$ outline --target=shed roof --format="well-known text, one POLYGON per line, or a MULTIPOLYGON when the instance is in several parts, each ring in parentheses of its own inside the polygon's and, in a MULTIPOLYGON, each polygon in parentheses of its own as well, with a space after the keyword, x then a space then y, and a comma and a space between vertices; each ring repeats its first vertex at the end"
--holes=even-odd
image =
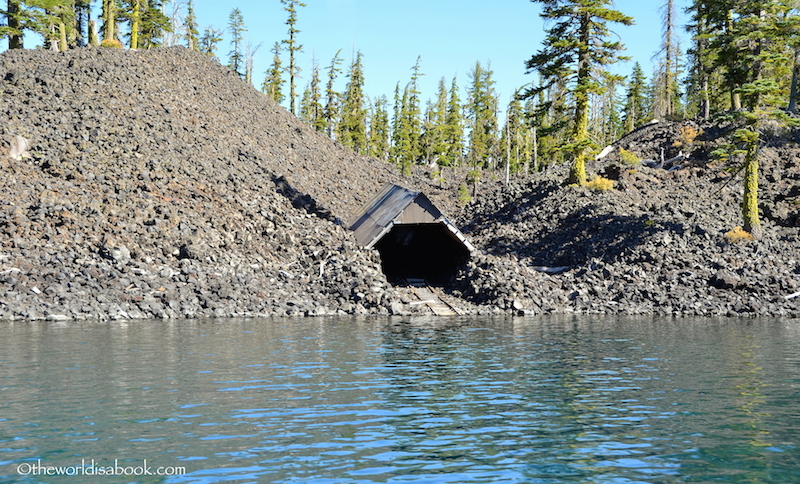
POLYGON ((356 212, 348 222, 355 235, 358 242, 364 247, 371 248, 395 225, 402 224, 443 224, 471 253, 475 250, 465 237, 422 192, 414 191, 396 184, 388 183, 356 212))

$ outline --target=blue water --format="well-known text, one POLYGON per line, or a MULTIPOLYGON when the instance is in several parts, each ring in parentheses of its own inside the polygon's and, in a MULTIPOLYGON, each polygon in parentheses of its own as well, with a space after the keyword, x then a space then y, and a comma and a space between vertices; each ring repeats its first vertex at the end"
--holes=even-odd
POLYGON ((800 483, 800 321, 564 317, 499 319, 328 319, 35 323, 0 322, 0 483, 99 482, 364 484, 371 483, 800 483), (144 473, 145 466, 173 475, 86 475, 92 468, 144 473), (41 475, 49 469, 85 473, 77 476, 41 475))

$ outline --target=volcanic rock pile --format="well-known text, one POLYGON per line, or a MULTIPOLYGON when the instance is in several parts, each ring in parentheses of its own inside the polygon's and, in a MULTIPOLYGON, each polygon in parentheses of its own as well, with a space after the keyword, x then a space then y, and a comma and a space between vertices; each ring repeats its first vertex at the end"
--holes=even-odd
POLYGON ((0 133, 5 145, 0 155, 0 280, 0 319, 142 318, 269 315, 386 314, 409 297, 388 285, 374 252, 360 250, 339 220, 346 218, 386 182, 400 179, 386 163, 359 157, 312 130, 211 59, 179 47, 141 52, 88 48, 62 53, 34 50, 5 52, 0 57, 0 133), (9 156, 18 136, 30 141, 29 156, 9 156))
MULTIPOLYGON (((421 166, 417 175, 402 178, 393 165, 356 155, 313 130, 208 57, 180 48, 141 51, 89 48, 65 52, 7 51, 0 58, 0 319, 101 319, 254 316, 265 315, 408 314, 422 311, 408 290, 388 284, 375 251, 359 249, 343 222, 388 181, 423 191, 457 221, 480 250, 447 289, 451 300, 469 313, 536 314, 550 312, 703 315, 800 316, 800 242, 796 199, 800 192, 797 156, 789 141, 765 148, 765 238, 759 242, 730 241, 723 235, 738 223, 740 183, 724 171, 708 167, 698 151, 682 170, 621 166, 615 155, 591 168, 616 180, 615 190, 599 192, 562 185, 558 168, 503 186, 482 186, 477 199, 459 212, 455 196, 464 174, 449 170, 433 182, 421 166)), ((663 123, 623 138, 618 145, 655 159, 675 135, 676 124, 663 123)))
MULTIPOLYGON (((459 221, 472 241, 496 257, 477 258, 465 271, 459 293, 478 302, 512 310, 523 308, 527 313, 558 312, 678 315, 777 316, 800 317, 800 159, 796 146, 797 132, 788 130, 782 143, 774 141, 761 149, 762 168, 761 208, 766 235, 760 242, 737 238, 736 225, 740 225, 742 182, 727 167, 709 161, 708 152, 722 141, 715 137, 689 151, 680 168, 672 171, 639 165, 626 165, 617 154, 590 166, 589 171, 615 179, 614 190, 595 191, 582 187, 564 187, 565 172, 556 168, 553 173, 538 174, 534 179, 491 190, 463 211, 459 221)), ((660 123, 630 134, 615 144, 615 149, 628 148, 646 160, 675 155, 674 142, 681 127, 694 123, 660 123)))

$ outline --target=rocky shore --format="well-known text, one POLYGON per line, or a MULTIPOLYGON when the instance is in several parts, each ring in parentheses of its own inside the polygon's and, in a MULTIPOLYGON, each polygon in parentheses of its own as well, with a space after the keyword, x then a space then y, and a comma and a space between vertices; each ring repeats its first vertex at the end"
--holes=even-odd
MULTIPOLYGON (((562 186, 558 167, 504 186, 484 186, 473 203, 461 209, 455 199, 464 174, 449 170, 433 182, 421 166, 415 175, 403 178, 391 164, 355 155, 302 123, 226 69, 202 55, 179 48, 139 51, 88 48, 61 53, 33 50, 0 53, 0 243, 0 319, 25 320, 113 319, 348 314, 412 314, 424 311, 408 289, 391 285, 382 273, 377 252, 360 249, 343 222, 388 181, 423 191, 462 227, 479 251, 446 289, 447 298, 468 313, 542 314, 552 312, 800 317, 800 270, 800 236, 797 198, 800 192, 795 134, 765 149, 763 206, 766 234, 762 241, 729 241, 724 234, 738 225, 740 184, 719 167, 708 166, 700 148, 681 170, 623 166, 613 154, 590 168, 616 180, 615 190, 601 191, 562 186), (18 136, 31 143, 22 154, 18 136)), ((664 123, 621 139, 618 144, 652 158, 673 145, 675 125, 664 123)))

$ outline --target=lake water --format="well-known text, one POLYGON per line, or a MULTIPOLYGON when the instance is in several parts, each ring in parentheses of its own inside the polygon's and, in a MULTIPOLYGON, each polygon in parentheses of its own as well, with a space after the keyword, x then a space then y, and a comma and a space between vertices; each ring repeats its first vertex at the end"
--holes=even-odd
POLYGON ((342 318, 323 319, 32 323, 0 322, 0 483, 98 482, 367 484, 372 483, 800 483, 800 321, 563 317, 555 318, 454 319, 342 318))

